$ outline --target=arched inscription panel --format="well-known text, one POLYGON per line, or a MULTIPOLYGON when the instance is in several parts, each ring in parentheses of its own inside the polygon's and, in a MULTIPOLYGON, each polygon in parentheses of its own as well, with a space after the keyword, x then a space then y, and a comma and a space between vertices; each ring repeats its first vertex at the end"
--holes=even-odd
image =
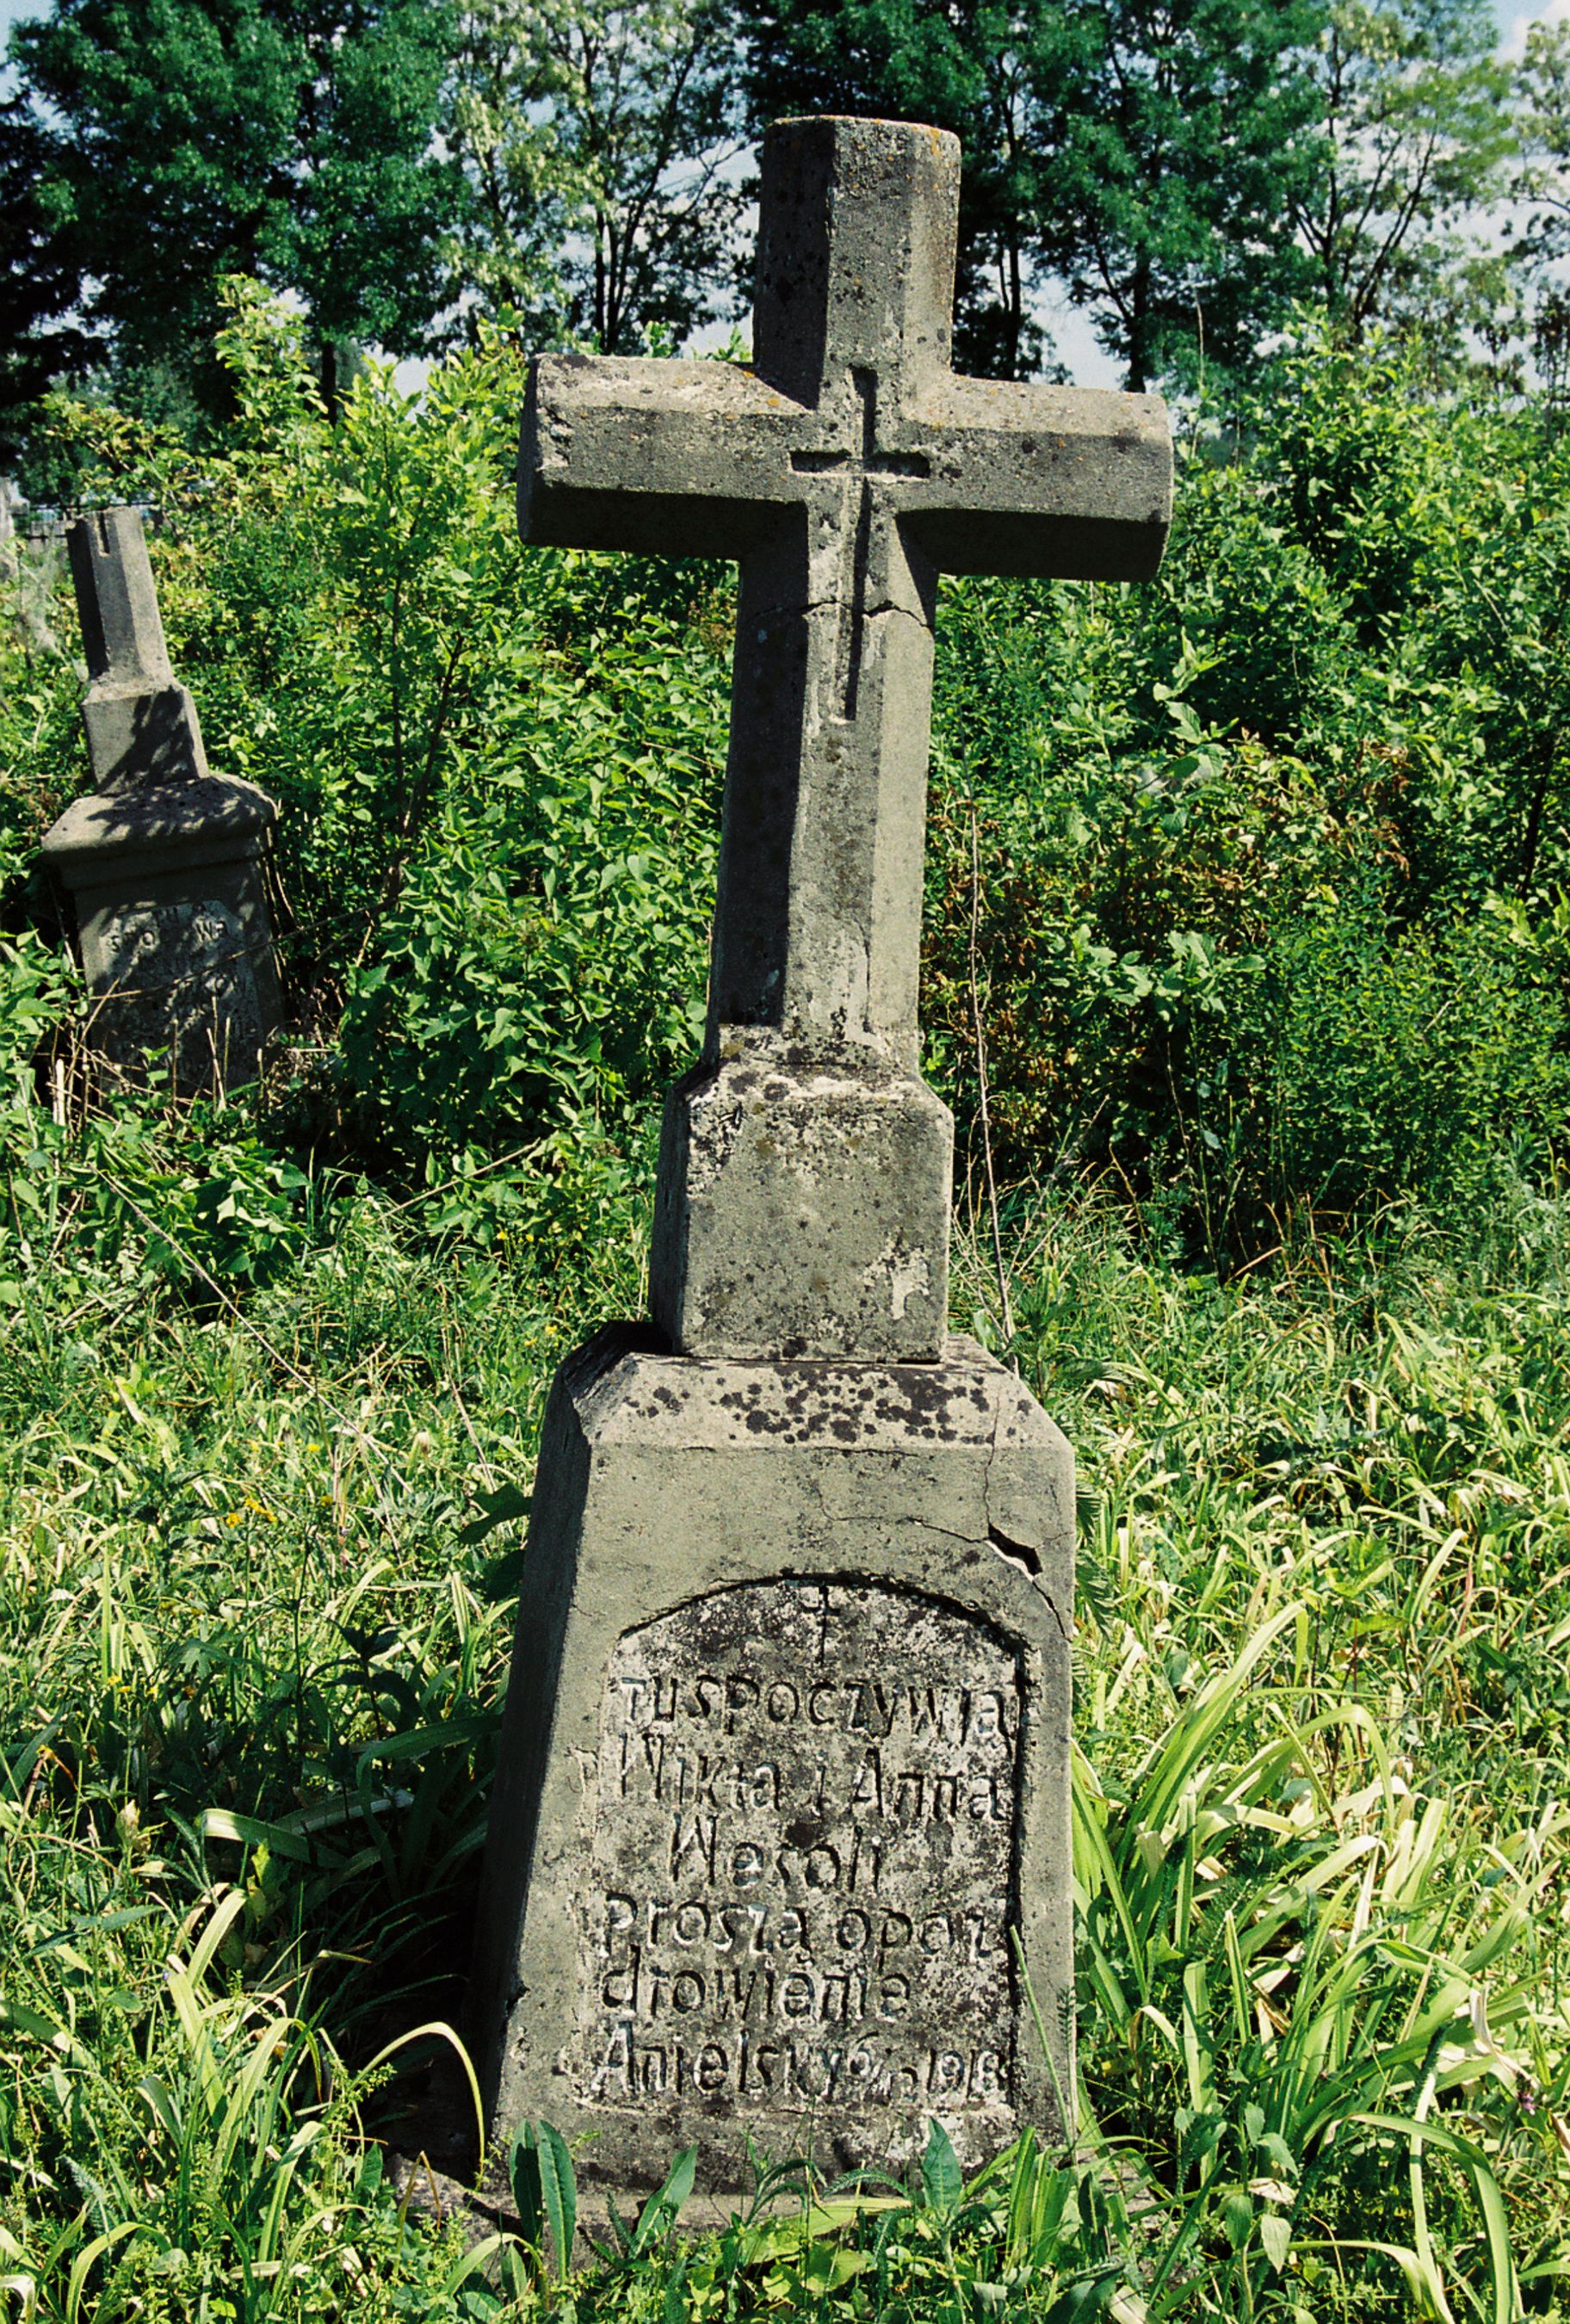
POLYGON ((603 1709, 592 1873, 578 1898, 584 1958, 579 2092, 586 2105, 670 2107, 674 2099, 757 2111, 932 2107, 947 2115, 994 2112, 1010 2103, 1016 2009, 1011 1930, 1020 1707, 1019 1658, 991 1627, 933 1600, 875 1584, 781 1581, 716 1592, 622 1637, 612 1655, 603 1709))

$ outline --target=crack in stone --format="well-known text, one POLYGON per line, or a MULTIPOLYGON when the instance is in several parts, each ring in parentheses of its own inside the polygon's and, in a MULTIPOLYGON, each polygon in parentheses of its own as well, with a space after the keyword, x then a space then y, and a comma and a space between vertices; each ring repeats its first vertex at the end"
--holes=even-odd
POLYGON ((1039 1580, 1043 1570, 1039 1553, 1029 1545, 1012 1540, 995 1526, 990 1526, 988 1538, 994 1550, 1007 1561, 1017 1565, 1033 1580, 1039 1580))

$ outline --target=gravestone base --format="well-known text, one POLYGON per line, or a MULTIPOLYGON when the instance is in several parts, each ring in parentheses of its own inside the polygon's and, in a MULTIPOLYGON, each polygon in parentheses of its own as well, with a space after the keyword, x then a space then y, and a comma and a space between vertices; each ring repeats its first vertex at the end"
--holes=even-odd
POLYGON ((43 859, 70 898, 79 955, 92 1003, 88 1038, 100 1072, 111 1084, 141 1085, 148 1080, 147 1053, 158 1053, 157 1077, 180 1094, 235 1087, 256 1079, 264 1043, 284 1017, 258 853, 277 810, 263 792, 236 779, 203 775, 180 782, 85 797, 68 807, 41 844, 43 859))
POLYGON ((748 2143, 773 2160, 810 2152, 824 2170, 902 2166, 939 2119, 971 2168, 1026 2126, 1063 2136, 1073 2077, 1068 1748, 1074 1499, 1072 1454, 1014 1376, 962 1339, 934 1364, 702 1360, 669 1354, 646 1329, 603 1332, 562 1368, 548 1410, 500 1754, 473 1989, 475 2041, 497 2158, 521 2119, 547 2118, 576 2144, 585 2186, 630 2194, 656 2183, 678 2148, 699 2147, 699 2190, 720 2195, 751 2187, 748 2143))

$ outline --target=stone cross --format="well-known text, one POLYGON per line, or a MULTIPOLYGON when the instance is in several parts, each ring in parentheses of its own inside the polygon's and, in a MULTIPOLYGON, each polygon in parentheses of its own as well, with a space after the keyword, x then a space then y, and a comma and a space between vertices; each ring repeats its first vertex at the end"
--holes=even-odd
POLYGON ((258 852, 278 810, 255 786, 210 772, 194 702, 171 667, 139 510, 125 506, 86 516, 70 529, 69 547, 89 680, 81 707, 96 788, 69 807, 42 841, 43 857, 71 899, 83 970, 94 1003, 90 1041, 111 1080, 143 1081, 149 1052, 160 1056, 159 1075, 182 1094, 254 1079, 263 1044, 282 1013, 258 852))
POLYGON ((668 1127, 652 1287, 656 1315, 688 1352, 937 1355, 941 1340, 950 1148, 946 1118, 914 1093, 922 862, 937 572, 1140 579, 1156 570, 1168 522, 1171 459, 1164 410, 1157 399, 964 377, 949 363, 959 170, 957 141, 936 130, 852 118, 777 123, 763 144, 753 368, 706 361, 542 357, 532 369, 518 494, 525 537, 558 545, 736 558, 740 567, 728 762, 709 1002, 706 1083, 678 1092, 668 1127), (775 1157, 799 1125, 791 1078, 814 1065, 800 1102, 842 1130, 823 1162, 837 1219, 802 1178, 781 1186, 775 1157), (762 1127, 762 1156, 735 1151, 737 1098, 762 1127), (737 1236, 773 1250, 762 1276, 739 1260, 737 1236), (836 1245, 816 1307, 799 1287, 824 1270, 825 1232, 836 1245))
POLYGON ((176 680, 170 663, 140 511, 129 506, 95 512, 71 526, 69 548, 89 681, 82 709, 96 787, 104 794, 123 791, 143 783, 207 778, 208 770, 195 707, 189 691, 176 680))
POLYGON ((522 2122, 545 2117, 582 2147, 582 2178, 618 2195, 659 2182, 675 2149, 695 2144, 706 2190, 745 2188, 755 2148, 845 2170, 910 2162, 937 2116, 970 2167, 1031 2126, 1068 2142, 1075 2120, 1069 1755, 1075 1498, 1071 1449, 1013 1372, 945 1327, 951 1124, 915 1072, 917 958, 935 585, 938 569, 1133 576, 1154 568, 1166 521, 1169 466, 1164 416, 1154 401, 965 380, 947 364, 958 162, 954 140, 903 124, 824 120, 778 124, 764 144, 755 365, 543 358, 534 368, 522 447, 521 516, 535 540, 738 558, 741 576, 719 894, 706 1053, 668 1106, 651 1282, 658 1324, 609 1327, 561 1367, 545 1416, 476 1931, 471 2010, 495 2155, 522 2122))

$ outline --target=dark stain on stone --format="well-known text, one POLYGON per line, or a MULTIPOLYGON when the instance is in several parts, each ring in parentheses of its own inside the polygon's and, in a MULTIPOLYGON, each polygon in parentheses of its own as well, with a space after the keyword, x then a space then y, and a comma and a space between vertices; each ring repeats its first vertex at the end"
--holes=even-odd
POLYGON ((746 1413, 744 1424, 749 1433, 755 1434, 781 1434, 790 1433, 791 1426, 791 1417, 786 1414, 772 1413, 755 1406, 746 1413))

